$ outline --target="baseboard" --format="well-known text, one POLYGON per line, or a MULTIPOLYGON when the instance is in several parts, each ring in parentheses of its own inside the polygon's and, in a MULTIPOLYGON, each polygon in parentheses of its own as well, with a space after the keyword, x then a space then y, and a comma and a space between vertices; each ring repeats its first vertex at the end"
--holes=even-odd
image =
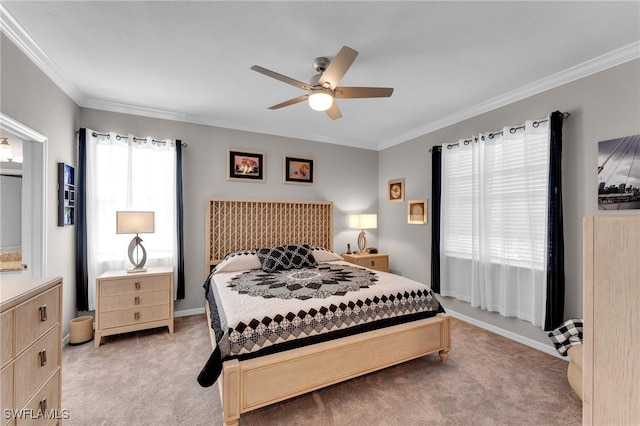
POLYGON ((568 362, 570 359, 567 357, 563 357, 552 347, 531 339, 490 324, 484 322, 448 309, 445 311, 452 316, 463 321, 512 340, 548 354, 568 362))
POLYGON ((174 312, 174 317, 180 317, 196 315, 205 314, 205 310, 203 306, 202 308, 197 308, 185 310, 177 311, 174 312))
POLYGON ((62 346, 66 346, 69 342, 69 340, 70 334, 68 333, 64 336, 63 337, 62 342, 62 346))

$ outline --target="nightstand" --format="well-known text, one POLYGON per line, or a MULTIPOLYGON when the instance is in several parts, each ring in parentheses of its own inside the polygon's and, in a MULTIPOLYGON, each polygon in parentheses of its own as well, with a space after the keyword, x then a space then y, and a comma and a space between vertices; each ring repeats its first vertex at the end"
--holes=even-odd
POLYGON ((377 254, 341 254, 344 260, 355 264, 361 266, 380 271, 385 272, 389 272, 389 267, 388 254, 383 254, 379 253, 377 254))
POLYGON ((174 322, 173 301, 173 267, 154 267, 142 273, 129 273, 125 271, 107 271, 96 279, 96 308, 95 347, 99 347, 102 336, 106 336, 116 334, 158 327, 167 326, 170 333, 173 333, 174 322))

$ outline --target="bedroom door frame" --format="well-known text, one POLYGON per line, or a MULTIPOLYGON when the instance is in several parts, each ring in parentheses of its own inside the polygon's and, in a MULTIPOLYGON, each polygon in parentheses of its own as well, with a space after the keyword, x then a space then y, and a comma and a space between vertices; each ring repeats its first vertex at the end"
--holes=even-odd
POLYGON ((1 274, 2 279, 27 278, 42 277, 46 275, 46 203, 45 194, 47 170, 46 160, 47 154, 48 138, 5 114, 0 112, 0 128, 3 134, 13 135, 23 141, 23 157, 22 218, 22 235, 23 267, 21 272, 5 272, 1 274))

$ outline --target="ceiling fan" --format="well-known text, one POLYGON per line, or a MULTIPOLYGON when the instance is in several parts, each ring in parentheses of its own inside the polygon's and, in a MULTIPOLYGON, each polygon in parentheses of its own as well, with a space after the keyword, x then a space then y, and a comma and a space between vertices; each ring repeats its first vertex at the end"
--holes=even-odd
POLYGON ((337 87, 338 84, 352 64, 357 56, 358 52, 344 45, 332 61, 325 57, 317 57, 313 63, 314 67, 319 74, 313 76, 309 84, 299 81, 256 65, 252 66, 251 69, 265 75, 309 92, 306 94, 283 102, 268 108, 273 110, 278 109, 308 100, 310 107, 318 111, 325 111, 330 118, 334 120, 343 117, 334 98, 362 98, 391 97, 394 88, 360 87, 337 87))

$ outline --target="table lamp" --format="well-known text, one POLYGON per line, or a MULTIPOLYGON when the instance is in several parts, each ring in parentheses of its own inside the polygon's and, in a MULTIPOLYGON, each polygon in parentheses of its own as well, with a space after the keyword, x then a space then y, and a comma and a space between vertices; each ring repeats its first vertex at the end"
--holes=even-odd
POLYGON ((144 266, 147 258, 145 249, 141 243, 143 240, 139 237, 139 233, 154 233, 154 212, 138 211, 116 211, 116 234, 136 234, 129 244, 128 251, 129 260, 133 264, 133 268, 128 269, 128 273, 143 272, 147 270, 144 266), (134 250, 136 255, 134 259, 134 250))
POLYGON ((358 236, 358 247, 360 253, 364 253, 367 247, 367 242, 364 229, 377 229, 377 214, 357 214, 355 215, 349 215, 349 227, 353 229, 362 229, 358 236))

